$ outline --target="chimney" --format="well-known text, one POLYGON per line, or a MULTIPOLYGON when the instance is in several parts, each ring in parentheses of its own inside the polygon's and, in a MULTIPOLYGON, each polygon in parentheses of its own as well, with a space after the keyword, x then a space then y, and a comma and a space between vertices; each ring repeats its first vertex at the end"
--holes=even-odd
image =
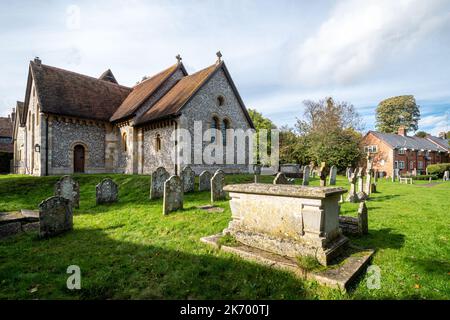
POLYGON ((16 114, 15 109, 14 107, 12 110, 11 118, 13 119, 11 119, 14 124, 16 114))
POLYGON ((398 135, 403 136, 407 136, 407 132, 405 127, 404 126, 400 126, 398 129, 398 135))
POLYGON ((34 62, 37 66, 41 66, 41 62, 42 62, 39 57, 35 57, 34 62))

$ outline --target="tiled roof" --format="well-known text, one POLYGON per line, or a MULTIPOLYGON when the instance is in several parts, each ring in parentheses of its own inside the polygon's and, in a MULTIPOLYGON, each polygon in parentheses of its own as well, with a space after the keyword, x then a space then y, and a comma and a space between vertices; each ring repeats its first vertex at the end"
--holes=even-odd
POLYGON ((432 142, 450 151, 450 146, 449 144, 450 140, 448 139, 442 139, 442 138, 430 135, 429 134, 426 138, 432 142))
POLYGON ((222 62, 210 66, 191 75, 185 77, 178 81, 176 85, 170 90, 146 112, 137 119, 136 124, 142 124, 156 120, 165 118, 176 115, 187 102, 209 78, 217 70, 222 66, 222 62))
POLYGON ((143 81, 135 86, 127 97, 113 115, 110 120, 115 121, 134 115, 134 113, 154 92, 176 71, 180 68, 183 68, 182 65, 177 63, 163 71, 143 81))
POLYGON ((419 150, 444 151, 449 151, 441 147, 440 147, 427 139, 414 136, 404 136, 396 134, 390 133, 384 133, 373 131, 369 131, 377 137, 387 143, 394 148, 405 148, 419 150))
POLYGON ((0 117, 0 137, 12 137, 13 125, 11 118, 4 117, 0 117))
POLYGON ((131 91, 131 89, 111 82, 102 80, 57 68, 36 63, 31 60, 30 67, 31 71, 36 84, 38 98, 43 112, 91 119, 108 121, 113 114, 125 99, 131 91))

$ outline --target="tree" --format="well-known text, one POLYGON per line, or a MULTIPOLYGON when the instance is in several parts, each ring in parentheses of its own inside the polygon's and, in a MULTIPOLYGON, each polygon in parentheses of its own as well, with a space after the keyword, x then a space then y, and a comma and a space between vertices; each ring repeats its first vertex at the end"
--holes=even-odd
POLYGON ((420 119, 420 110, 413 95, 406 95, 402 96, 399 96, 386 99, 380 102, 376 110, 376 127, 378 131, 388 133, 397 133, 400 126, 404 126, 407 131, 416 131, 418 128, 418 122, 420 119))
POLYGON ((279 158, 281 163, 295 163, 306 164, 310 162, 309 154, 308 151, 309 147, 308 142, 306 138, 298 135, 293 128, 286 126, 280 127, 280 139, 279 158))
POLYGON ((428 134, 427 132, 423 131, 417 131, 415 134, 416 137, 425 138, 428 134))
MULTIPOLYGON (((277 128, 275 124, 269 119, 265 117, 260 113, 254 109, 248 109, 249 114, 255 127, 255 129, 257 133, 257 138, 259 142, 259 135, 261 130, 267 130, 267 141, 268 155, 270 155, 271 151, 271 130, 277 128)), ((257 159, 258 164, 259 162, 259 153, 257 153, 255 159, 257 159)))
POLYGON ((307 147, 306 153, 309 159, 315 161, 316 163, 325 162, 329 165, 336 165, 340 170, 350 165, 356 165, 359 161, 362 155, 360 147, 360 143, 362 136, 358 131, 363 129, 362 121, 354 106, 347 102, 337 102, 331 98, 328 98, 323 100, 315 101, 308 100, 304 102, 305 108, 303 120, 297 119, 296 128, 300 137, 304 138, 304 143, 307 147))

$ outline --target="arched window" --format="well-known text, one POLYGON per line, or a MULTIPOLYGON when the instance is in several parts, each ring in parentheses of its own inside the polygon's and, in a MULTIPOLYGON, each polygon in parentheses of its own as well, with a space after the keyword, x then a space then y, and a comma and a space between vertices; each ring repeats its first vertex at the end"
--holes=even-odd
POLYGON ((217 98, 217 102, 218 106, 223 106, 225 102, 225 100, 223 96, 218 96, 217 98))
POLYGON ((126 152, 127 152, 127 134, 124 132, 122 136, 122 143, 123 151, 126 152))
POLYGON ((229 129, 230 128, 229 123, 230 122, 226 119, 224 119, 222 125, 222 133, 223 145, 226 145, 227 141, 227 129, 229 129))
POLYGON ((160 134, 157 134, 156 137, 156 150, 158 153, 161 149, 161 139, 160 134))
POLYGON ((211 124, 211 131, 212 129, 211 136, 211 143, 214 143, 216 140, 216 131, 214 130, 218 130, 220 126, 219 123, 219 121, 217 117, 213 117, 211 124))

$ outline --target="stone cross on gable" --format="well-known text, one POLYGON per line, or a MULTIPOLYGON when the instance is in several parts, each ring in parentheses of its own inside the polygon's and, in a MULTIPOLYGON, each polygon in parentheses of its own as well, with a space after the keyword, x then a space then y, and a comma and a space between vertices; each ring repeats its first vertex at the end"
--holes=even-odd
POLYGON ((179 53, 176 57, 176 58, 179 64, 180 62, 181 64, 182 58, 180 54, 179 53))
POLYGON ((218 58, 218 62, 220 62, 222 57, 222 55, 220 51, 219 50, 216 54, 216 55, 218 58))

